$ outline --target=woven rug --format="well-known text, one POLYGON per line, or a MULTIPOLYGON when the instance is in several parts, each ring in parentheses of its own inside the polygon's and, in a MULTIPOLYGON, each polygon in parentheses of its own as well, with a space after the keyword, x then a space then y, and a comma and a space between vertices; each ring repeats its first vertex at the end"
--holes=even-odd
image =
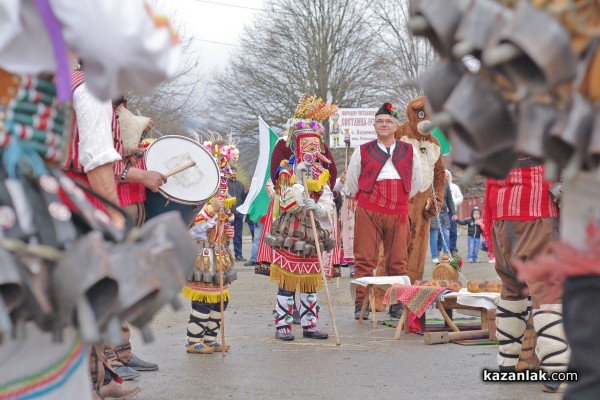
POLYGON ((386 290, 384 298, 384 304, 390 304, 390 305, 402 303, 412 311, 417 317, 421 317, 433 302, 441 298, 446 294, 452 292, 450 289, 438 287, 421 286, 394 284, 386 290))

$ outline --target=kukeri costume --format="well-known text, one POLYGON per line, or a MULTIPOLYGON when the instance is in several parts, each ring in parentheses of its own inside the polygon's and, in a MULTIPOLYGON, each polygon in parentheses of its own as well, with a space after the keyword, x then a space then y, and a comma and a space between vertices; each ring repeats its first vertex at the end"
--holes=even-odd
MULTIPOLYGON (((219 349, 221 345, 216 340, 221 324, 220 304, 222 299, 226 310, 230 297, 229 284, 237 279, 237 273, 233 270, 234 258, 226 243, 233 237, 233 225, 234 217, 230 209, 236 204, 236 197, 228 197, 227 176, 229 172, 229 162, 236 161, 239 156, 239 150, 233 145, 223 145, 221 140, 211 142, 204 142, 204 146, 215 155, 221 171, 220 186, 215 197, 224 200, 224 207, 218 212, 214 210, 211 204, 212 199, 206 203, 195 218, 195 224, 189 231, 192 238, 196 240, 200 250, 193 275, 184 288, 183 295, 192 301, 192 309, 187 329, 187 353, 209 354, 219 349), (220 286, 220 271, 221 267, 223 271, 223 287, 220 286)), ((230 348, 227 344, 225 351, 230 348)))
MULTIPOLYGON (((273 253, 272 248, 266 244, 264 237, 269 231, 265 229, 267 222, 270 229, 273 218, 273 208, 275 204, 275 198, 280 195, 279 188, 275 187, 274 183, 279 172, 281 163, 288 160, 295 154, 285 138, 280 138, 276 143, 271 158, 271 181, 267 183, 267 191, 271 199, 267 212, 264 218, 264 225, 261 236, 255 271, 258 274, 269 276, 273 253)), ((337 176, 337 169, 334 162, 323 162, 323 166, 329 171, 329 179, 328 184, 332 188, 337 176)), ((325 160, 333 160, 333 156, 327 144, 323 142, 325 160)), ((334 273, 331 277, 335 276, 335 268, 334 273)))
POLYGON ((290 122, 289 134, 287 142, 293 155, 288 159, 283 159, 277 164, 278 153, 274 153, 270 164, 278 166, 273 178, 275 185, 275 194, 272 214, 275 219, 267 217, 264 229, 264 242, 272 248, 272 262, 270 266, 270 278, 280 286, 274 312, 277 338, 284 340, 294 340, 292 332, 294 293, 300 290, 300 314, 304 337, 324 339, 329 336, 317 328, 320 307, 317 302, 317 292, 322 286, 321 267, 316 253, 315 240, 320 242, 324 266, 327 275, 331 275, 334 260, 338 260, 335 232, 336 223, 334 202, 330 184, 331 172, 326 166, 334 166, 333 160, 326 158, 323 154, 324 146, 320 135, 325 131, 320 122, 337 110, 336 106, 324 103, 320 98, 305 97, 300 102, 290 122), (313 211, 319 237, 314 238, 311 224, 309 210, 313 211), (307 185, 310 195, 306 196, 304 184, 307 185))

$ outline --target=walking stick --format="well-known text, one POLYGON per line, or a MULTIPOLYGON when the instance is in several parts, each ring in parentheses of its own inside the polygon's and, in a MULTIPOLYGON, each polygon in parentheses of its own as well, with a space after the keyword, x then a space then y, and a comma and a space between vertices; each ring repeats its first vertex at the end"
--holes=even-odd
MULTIPOLYGON (((326 295, 329 310, 331 318, 334 331, 334 334, 337 346, 340 346, 341 344, 338 333, 334 315, 332 303, 328 287, 325 273, 324 266, 322 259, 321 252, 316 225, 314 214, 312 210, 309 210, 309 214, 312 226, 313 236, 315 239, 315 245, 321 272, 322 280, 326 295)), ((306 195, 309 196, 309 192, 306 180, 306 174, 307 173, 303 172, 303 183, 306 195)))
MULTIPOLYGON (((223 246, 221 242, 224 234, 224 224, 221 217, 223 212, 222 207, 218 214, 217 229, 216 242, 217 240, 216 246, 219 251, 219 257, 216 257, 219 273, 220 301, 220 322, 221 344, 221 351, 223 358, 225 355, 225 342, 224 327, 225 323, 224 314, 224 293, 223 270, 223 246)), ((224 143, 221 141, 215 141, 213 144, 214 153, 217 160, 220 158, 220 145, 224 143)), ((225 193, 220 196, 225 198, 225 193)))
POLYGON ((347 170, 348 166, 349 151, 350 145, 350 136, 348 135, 344 135, 345 151, 345 171, 347 170))
MULTIPOLYGON (((350 135, 345 133, 344 137, 345 149, 345 167, 344 171, 347 171, 348 165, 349 152, 350 144, 350 135)), ((336 278, 336 288, 339 288, 339 278, 340 277, 336 278)), ((339 227, 343 229, 343 228, 340 223, 339 227)), ((340 232, 341 236, 342 232, 340 232)))
MULTIPOLYGON (((220 256, 217 258, 217 262, 219 271, 220 301, 220 322, 221 344, 221 351, 223 358, 225 355, 225 336, 224 327, 225 323, 224 314, 224 292, 223 269, 223 247, 222 243, 218 243, 220 256)), ((217 236, 221 242, 224 233, 224 224, 221 219, 222 210, 220 210, 218 216, 218 229, 217 236)))

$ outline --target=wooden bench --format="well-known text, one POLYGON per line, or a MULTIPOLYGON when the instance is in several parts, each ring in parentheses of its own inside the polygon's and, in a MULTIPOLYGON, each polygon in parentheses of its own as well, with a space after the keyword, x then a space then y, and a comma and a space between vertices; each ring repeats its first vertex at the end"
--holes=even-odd
MULTIPOLYGON (((425 340, 426 344, 442 343, 450 341, 479 338, 487 338, 496 342, 495 315, 495 310, 489 310, 484 307, 474 307, 457 303, 457 295, 453 293, 444 297, 444 300, 435 300, 435 306, 443 317, 445 324, 454 334, 449 336, 447 333, 433 332, 425 334, 425 340), (481 317, 481 326, 479 330, 473 330, 461 331, 457 325, 453 321, 452 317, 454 309, 459 310, 473 310, 479 312, 481 317)), ((403 328, 405 333, 409 333, 408 318, 409 310, 407 306, 403 305, 404 311, 395 331, 394 339, 399 339, 401 335, 403 328)), ((425 312, 421 317, 421 325, 426 333, 426 325, 425 312)))

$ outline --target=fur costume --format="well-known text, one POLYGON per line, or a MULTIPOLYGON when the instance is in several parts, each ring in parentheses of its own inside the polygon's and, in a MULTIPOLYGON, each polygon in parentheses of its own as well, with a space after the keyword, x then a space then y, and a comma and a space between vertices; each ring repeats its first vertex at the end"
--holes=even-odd
POLYGON ((421 96, 410 101, 407 107, 407 121, 399 126, 395 136, 401 140, 413 144, 419 151, 423 176, 423 184, 419 193, 412 197, 409 202, 409 216, 411 223, 411 241, 408 249, 407 272, 412 282, 423 279, 426 255, 429 239, 429 220, 436 215, 432 186, 436 188, 435 193, 437 201, 437 209, 441 209, 444 196, 445 180, 445 168, 438 140, 429 133, 422 134, 423 129, 419 129, 430 117, 425 105, 426 101, 425 97, 421 96))

